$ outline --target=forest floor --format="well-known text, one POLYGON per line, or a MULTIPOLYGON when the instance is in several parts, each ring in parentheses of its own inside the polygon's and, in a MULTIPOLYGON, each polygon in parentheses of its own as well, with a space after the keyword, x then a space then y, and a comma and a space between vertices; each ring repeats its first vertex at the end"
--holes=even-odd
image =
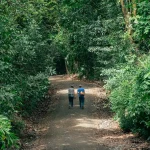
POLYGON ((76 80, 71 79, 65 76, 55 76, 50 78, 50 80, 53 85, 57 90, 56 94, 53 95, 51 104, 49 108, 48 113, 38 120, 34 125, 36 133, 36 139, 28 139, 24 145, 23 150, 150 150, 150 144, 145 141, 137 136, 130 133, 124 133, 119 127, 118 123, 114 121, 113 117, 113 113, 110 111, 107 98, 106 93, 102 85, 100 85, 93 83, 76 80), (85 89, 86 94, 85 97, 85 109, 79 109, 79 101, 77 95, 74 101, 74 106, 72 109, 68 109, 68 98, 67 91, 71 84, 73 84, 76 91, 80 83, 85 89))

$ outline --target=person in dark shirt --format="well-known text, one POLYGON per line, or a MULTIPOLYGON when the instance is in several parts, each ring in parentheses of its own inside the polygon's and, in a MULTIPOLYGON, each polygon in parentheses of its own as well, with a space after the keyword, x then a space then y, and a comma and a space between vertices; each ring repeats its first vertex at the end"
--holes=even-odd
POLYGON ((84 109, 84 102, 85 90, 80 84, 78 90, 77 88, 77 92, 79 99, 79 104, 81 109, 84 109))

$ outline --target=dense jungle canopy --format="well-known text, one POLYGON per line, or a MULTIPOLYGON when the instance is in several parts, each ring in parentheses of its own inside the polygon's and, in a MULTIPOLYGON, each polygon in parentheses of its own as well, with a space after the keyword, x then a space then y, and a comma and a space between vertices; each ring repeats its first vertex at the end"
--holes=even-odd
POLYGON ((109 97, 112 111, 116 114, 116 118, 119 122, 122 129, 126 131, 130 131, 138 133, 146 138, 150 138, 150 56, 149 52, 150 48, 150 2, 147 0, 1 0, 0 4, 0 91, 0 141, 1 149, 6 149, 12 147, 19 148, 18 141, 20 133, 24 125, 22 117, 27 116, 35 110, 38 104, 46 99, 48 90, 50 85, 48 77, 55 74, 78 74, 80 79, 85 78, 90 80, 105 81, 105 88, 110 92, 109 97))

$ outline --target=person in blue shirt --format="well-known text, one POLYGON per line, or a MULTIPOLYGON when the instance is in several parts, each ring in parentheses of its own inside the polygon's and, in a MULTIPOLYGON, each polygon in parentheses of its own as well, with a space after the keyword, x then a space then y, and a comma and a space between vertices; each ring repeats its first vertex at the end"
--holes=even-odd
POLYGON ((79 104, 81 109, 84 109, 84 102, 85 90, 80 84, 78 90, 77 88, 77 92, 79 99, 79 104))

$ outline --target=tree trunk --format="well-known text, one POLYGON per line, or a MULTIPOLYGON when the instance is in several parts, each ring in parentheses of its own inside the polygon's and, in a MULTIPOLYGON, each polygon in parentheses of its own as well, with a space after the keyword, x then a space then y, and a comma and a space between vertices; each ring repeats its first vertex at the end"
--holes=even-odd
POLYGON ((136 0, 132 0, 132 4, 133 12, 132 11, 133 16, 136 16, 136 8, 137 10, 136 0))
POLYGON ((126 0, 126 3, 124 3, 124 0, 120 0, 121 5, 123 14, 124 16, 125 23, 127 32, 128 32, 129 37, 132 43, 133 41, 131 35, 131 26, 130 22, 131 12, 129 10, 131 9, 128 9, 128 7, 130 4, 130 0, 126 0))

